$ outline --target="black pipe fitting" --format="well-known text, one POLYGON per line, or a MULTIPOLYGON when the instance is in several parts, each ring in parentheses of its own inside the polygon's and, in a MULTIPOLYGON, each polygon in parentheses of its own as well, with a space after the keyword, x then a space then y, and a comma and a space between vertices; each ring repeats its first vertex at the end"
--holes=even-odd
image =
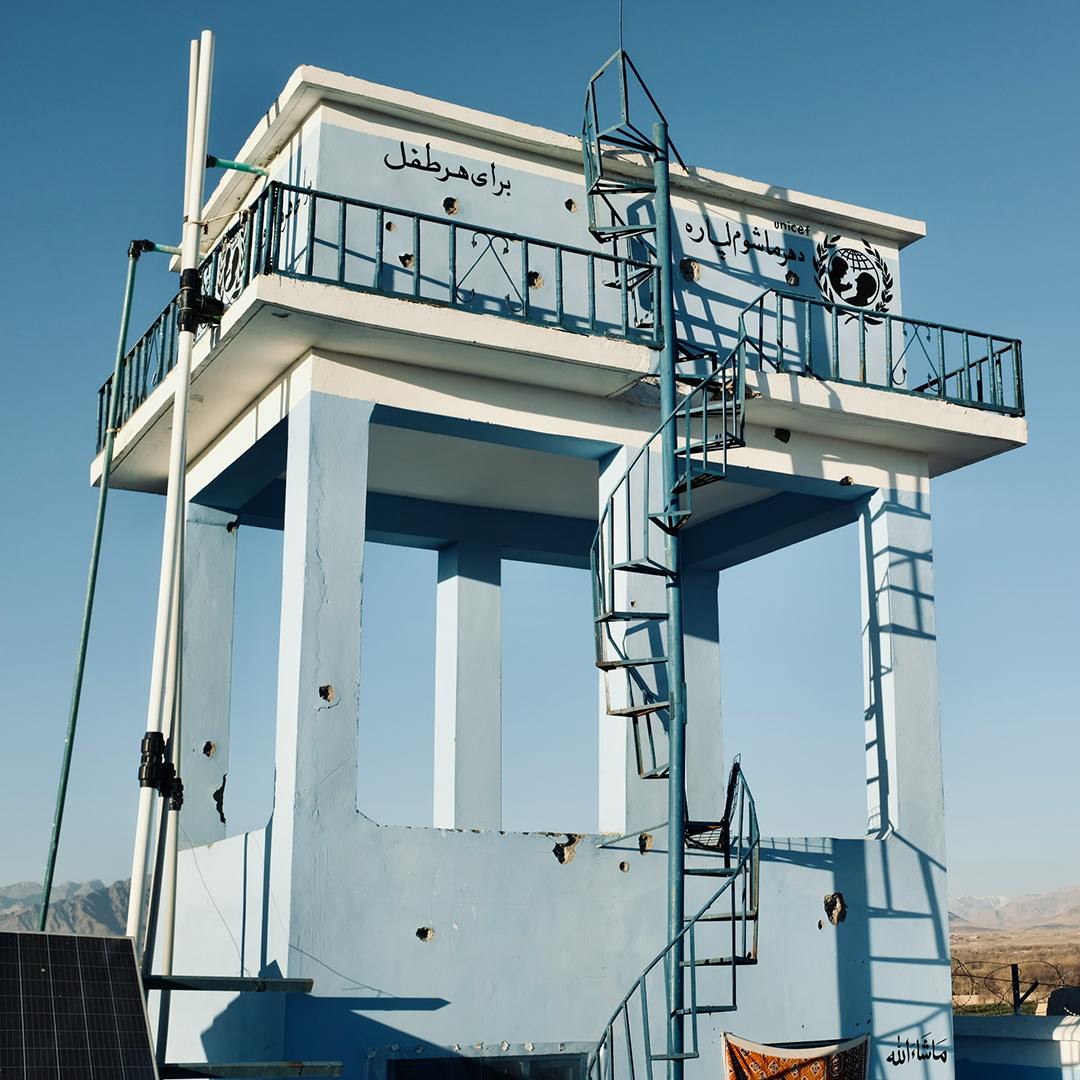
POLYGON ((194 332, 198 329, 202 294, 202 285, 201 276, 198 270, 194 268, 189 268, 181 271, 181 276, 179 298, 179 314, 178 323, 180 332, 194 332))
POLYGON ((138 774, 140 787, 159 788, 164 760, 165 741, 162 732, 147 731, 141 741, 141 760, 138 774))

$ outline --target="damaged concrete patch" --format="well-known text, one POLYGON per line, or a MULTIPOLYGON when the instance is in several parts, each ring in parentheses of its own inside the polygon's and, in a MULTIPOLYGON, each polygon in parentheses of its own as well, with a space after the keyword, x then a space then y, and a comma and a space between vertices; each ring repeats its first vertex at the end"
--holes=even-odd
POLYGON ((842 893, 838 892, 824 896, 824 907, 826 916, 831 923, 835 926, 846 919, 847 906, 842 893))
POLYGON ((568 864, 574 857, 576 847, 582 838, 580 834, 567 834, 567 841, 556 841, 553 847, 553 853, 560 864, 568 864))
POLYGON ((638 842, 639 851, 642 855, 653 848, 654 840, 653 835, 647 832, 639 833, 638 842))
POLYGON ((220 787, 213 792, 212 795, 221 823, 226 825, 226 818, 223 809, 223 802, 227 778, 227 774, 223 774, 222 781, 220 787))

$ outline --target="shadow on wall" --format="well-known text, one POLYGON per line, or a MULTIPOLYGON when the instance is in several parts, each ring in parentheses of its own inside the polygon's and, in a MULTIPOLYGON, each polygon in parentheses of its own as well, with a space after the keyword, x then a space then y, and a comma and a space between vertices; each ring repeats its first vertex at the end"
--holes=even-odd
MULTIPOLYGON (((814 1034, 845 1039, 871 1034, 870 1078, 880 1080, 892 1073, 888 1055, 905 1042, 919 1043, 924 1035, 952 1060, 950 965, 943 904, 944 866, 895 833, 886 840, 802 839, 762 841, 763 889, 768 889, 767 864, 786 865, 830 874, 833 892, 844 898, 836 926, 837 1013, 840 1030, 814 1034)), ((930 1059, 917 1071, 906 1069, 904 1075, 932 1078, 952 1075, 939 1060, 930 1059)), ((826 903, 821 910, 823 928, 828 916, 826 903)), ((761 900, 767 916, 768 895, 761 900)))

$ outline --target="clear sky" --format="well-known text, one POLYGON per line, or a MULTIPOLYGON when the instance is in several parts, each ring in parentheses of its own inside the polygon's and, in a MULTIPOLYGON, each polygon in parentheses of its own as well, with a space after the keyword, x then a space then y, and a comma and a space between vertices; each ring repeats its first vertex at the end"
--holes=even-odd
MULTIPOLYGON (((1023 338, 1032 446, 936 482, 933 497, 951 891, 1012 894, 1080 883, 1080 715, 1074 686, 1080 642, 1075 414, 1080 395, 1076 329, 1079 5, 1074 2, 748 4, 626 2, 626 44, 662 104, 687 161, 928 221, 928 236, 903 256, 905 312, 1023 338)), ((91 5, 15 4, 7 13, 3 38, 5 258, 2 265, 0 431, 6 466, 0 550, 0 882, 41 877, 67 710, 95 498, 87 483, 97 389, 111 365, 128 239, 178 237, 188 40, 206 25, 218 33, 211 149, 231 156, 298 64, 315 64, 561 130, 577 132, 585 80, 615 46, 615 2, 370 4, 366 2, 91 5)), ((856 538, 850 529, 737 569, 724 578, 724 708, 728 750, 741 750, 769 833, 859 835, 864 821, 856 538)), ((163 500, 118 492, 112 502, 59 879, 127 876, 136 796, 134 777, 145 713, 163 500)), ((588 660, 588 598, 583 573, 506 564, 504 596, 507 826, 584 827, 595 817, 596 685, 588 660)), ((429 815, 434 563, 431 554, 371 547, 368 564, 360 805, 392 821, 429 815)), ((270 805, 278 535, 242 529, 230 808, 235 825, 261 825, 270 805)), ((144 261, 132 330, 140 333, 176 288, 163 264, 144 261)))

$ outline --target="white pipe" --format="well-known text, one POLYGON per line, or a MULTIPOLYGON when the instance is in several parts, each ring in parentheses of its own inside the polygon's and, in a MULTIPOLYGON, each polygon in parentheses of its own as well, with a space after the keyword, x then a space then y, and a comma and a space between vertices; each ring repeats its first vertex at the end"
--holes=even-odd
MULTIPOLYGON (((151 836, 155 836, 155 856, 150 873, 149 905, 146 921, 142 961, 143 975, 152 973, 157 934, 160 922, 162 884, 167 881, 165 862, 167 845, 166 836, 169 813, 168 802, 162 798, 158 799, 157 827, 151 831, 151 836)), ((165 702, 166 716, 171 717, 171 724, 175 728, 175 711, 177 707, 179 665, 172 662, 172 652, 180 648, 182 643, 180 620, 182 604, 177 602, 173 607, 169 645, 170 659, 166 671, 165 702)), ((181 535, 180 556, 174 569, 174 593, 182 597, 182 586, 180 577, 183 554, 183 535, 181 535)), ((174 747, 170 742, 167 746, 168 755, 176 766, 174 747)))
MULTIPOLYGON (((167 810, 163 802, 163 812, 167 813, 165 840, 164 871, 160 901, 160 924, 162 928, 161 973, 170 976, 173 972, 179 819, 179 809, 173 809, 170 798, 167 810)), ((183 621, 182 605, 178 605, 178 613, 175 620, 176 632, 173 682, 172 725, 169 748, 169 754, 176 776, 180 778, 183 683, 182 675, 183 621)), ((177 570, 179 596, 183 597, 184 566, 184 544, 182 535, 177 570)))
MULTIPOLYGON (((177 361, 173 377, 175 384, 165 520, 147 721, 147 732, 160 732, 164 729, 166 670, 171 659, 175 663, 176 653, 168 647, 174 606, 180 602, 175 589, 174 575, 184 517, 185 497, 186 439, 194 332, 186 329, 179 334, 177 361)), ((203 200, 213 52, 213 34, 204 30, 198 45, 198 73, 193 120, 189 118, 191 138, 185 193, 181 270, 197 268, 199 259, 200 221, 203 200)), ((126 933, 139 944, 142 928, 146 870, 149 852, 150 822, 156 789, 140 787, 126 933)))
MULTIPOLYGON (((159 972, 164 975, 172 975, 174 970, 174 954, 179 822, 179 809, 173 808, 171 797, 167 805, 162 800, 162 812, 165 816, 165 836, 163 857, 160 861, 162 872, 158 922, 162 929, 159 972)), ((179 614, 176 620, 176 654, 172 724, 169 749, 176 776, 180 777, 183 692, 183 607, 178 604, 179 614)), ((156 1054, 159 1065, 165 1062, 170 1018, 171 992, 166 989, 160 991, 156 1048, 156 1054)), ((182 536, 177 570, 179 595, 183 597, 183 575, 184 545, 182 536)))
POLYGON ((192 146, 194 138, 194 126, 197 107, 198 79, 200 44, 198 40, 192 40, 190 44, 188 101, 184 177, 183 202, 182 206, 185 213, 187 208, 188 183, 191 170, 191 162, 192 146))

